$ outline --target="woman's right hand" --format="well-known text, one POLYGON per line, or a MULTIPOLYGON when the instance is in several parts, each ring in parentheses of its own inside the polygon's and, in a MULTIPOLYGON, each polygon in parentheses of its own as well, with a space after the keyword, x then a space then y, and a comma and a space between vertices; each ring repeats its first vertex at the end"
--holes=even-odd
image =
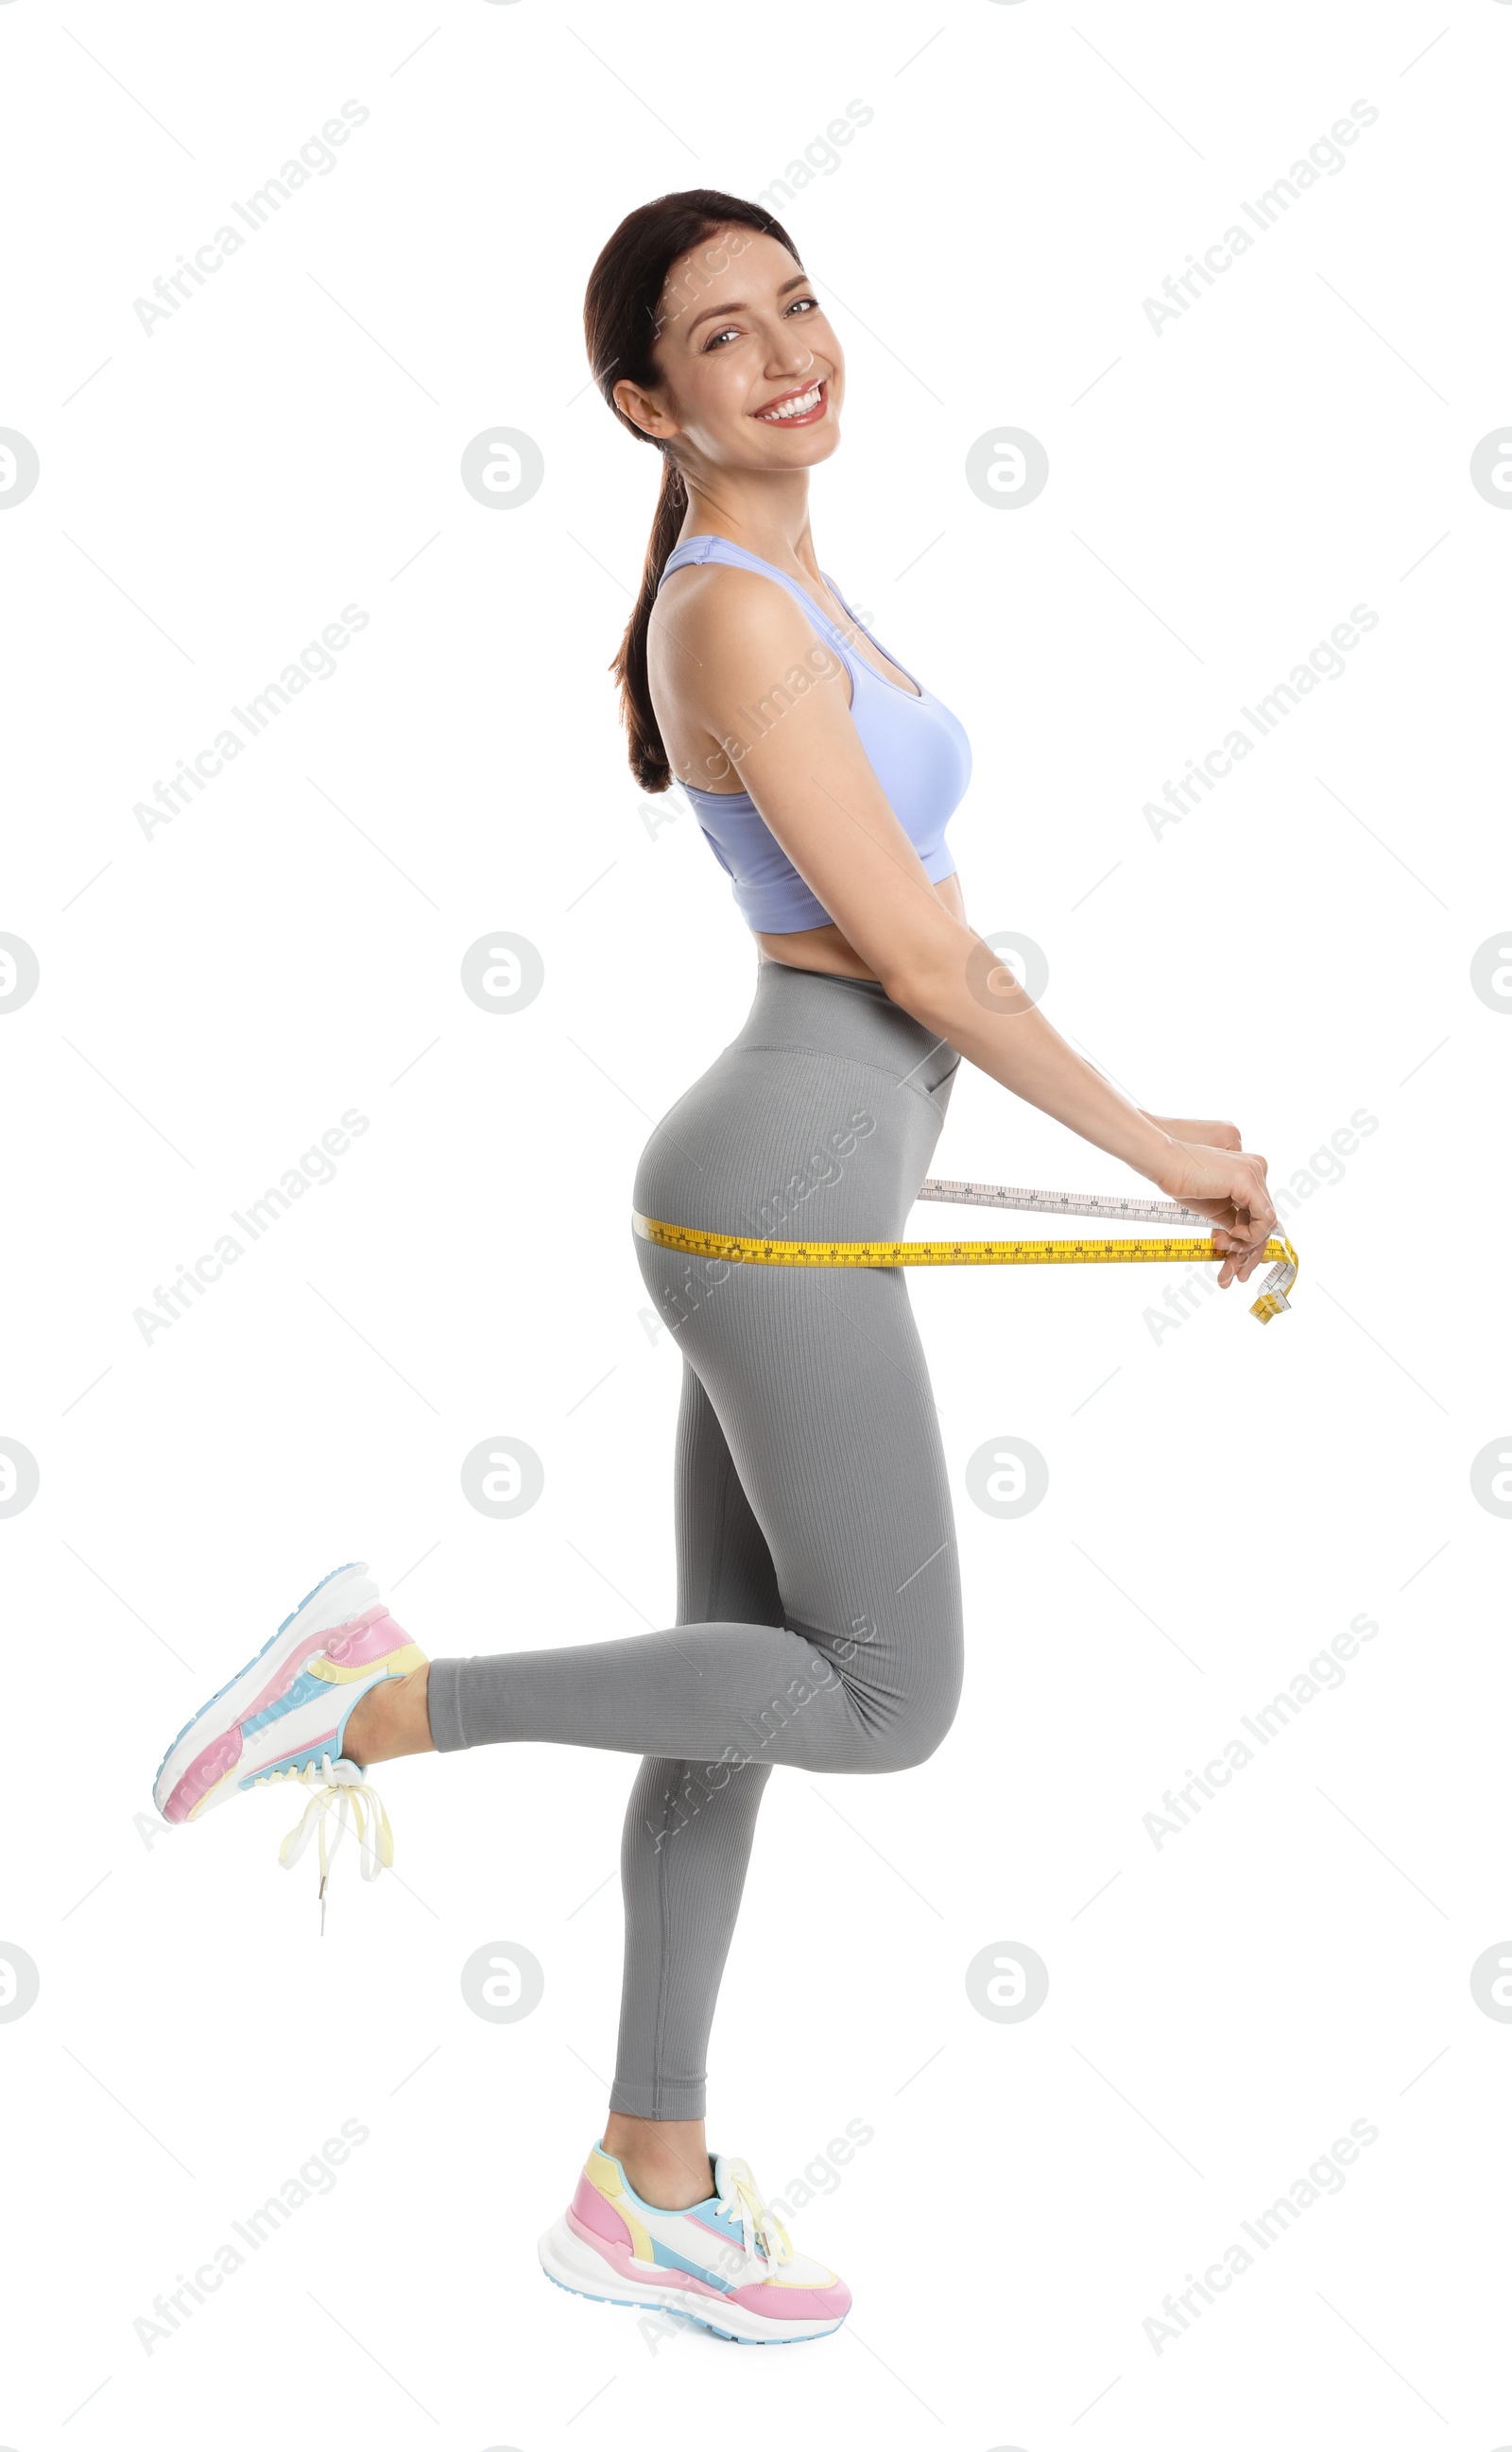
POLYGON ((1169 1156, 1154 1178, 1164 1194, 1212 1221, 1214 1249, 1224 1256, 1218 1283, 1225 1288, 1236 1278, 1243 1284, 1264 1258, 1266 1243, 1278 1225, 1267 1184, 1267 1160, 1254 1154, 1172 1140, 1169 1156))

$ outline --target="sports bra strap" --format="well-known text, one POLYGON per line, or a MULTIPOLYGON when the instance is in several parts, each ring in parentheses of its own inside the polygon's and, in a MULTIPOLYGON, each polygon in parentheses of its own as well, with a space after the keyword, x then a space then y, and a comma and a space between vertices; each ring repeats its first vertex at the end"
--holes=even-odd
POLYGON ((658 582, 658 589, 676 570, 693 564, 702 564, 711 561, 750 569, 779 581, 792 593, 811 619, 832 636, 848 664, 853 654, 844 634, 797 580, 729 540, 711 532, 685 538, 671 551, 658 582))

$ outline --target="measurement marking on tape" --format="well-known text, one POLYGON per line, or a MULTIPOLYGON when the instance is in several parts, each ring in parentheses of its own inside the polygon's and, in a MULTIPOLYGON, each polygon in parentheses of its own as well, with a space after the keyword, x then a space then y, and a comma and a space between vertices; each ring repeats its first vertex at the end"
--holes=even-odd
POLYGON ((1081 1195, 929 1177, 919 1186, 918 1199, 958 1205, 984 1206, 1025 1212, 1104 1218, 1119 1222, 1154 1222, 1211 1229, 1202 1215, 1171 1200, 1143 1200, 1116 1196, 1081 1195))
MULTIPOLYGON (((881 1268, 906 1266, 1087 1264, 1149 1261, 1186 1262, 1209 1261, 1221 1257, 1209 1237, 1116 1239, 806 1242, 730 1237, 635 1216, 636 1228, 645 1238, 670 1249, 748 1264, 804 1267, 881 1268)), ((1271 1238, 1263 1256, 1285 1260, 1287 1249, 1279 1238, 1271 1238)))
MULTIPOLYGON (((633 1210, 633 1230, 643 1239, 669 1250, 740 1265, 815 1268, 891 1268, 904 1266, 996 1266, 1209 1262, 1224 1257, 1212 1242, 1210 1230, 1206 1236, 1002 1240, 913 1240, 805 1241, 724 1236, 652 1218, 633 1210)), ((1297 1256, 1286 1236, 1272 1236, 1262 1256, 1275 1264, 1249 1310, 1263 1323, 1290 1307, 1286 1298, 1299 1270, 1297 1256)), ((980 1205, 1007 1206, 998 1187, 954 1186, 931 1197, 958 1197, 965 1192, 995 1196, 980 1205)), ((1072 1195, 1033 1195, 1040 1202, 1072 1201, 1072 1195)), ((1190 1216, 1173 1203, 1160 1205, 1159 1215, 1190 1216)))

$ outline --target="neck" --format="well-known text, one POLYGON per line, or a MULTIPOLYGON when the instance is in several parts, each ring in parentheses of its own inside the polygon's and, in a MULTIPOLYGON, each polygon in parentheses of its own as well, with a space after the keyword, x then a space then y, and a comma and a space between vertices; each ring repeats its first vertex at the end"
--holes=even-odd
POLYGON ((710 468, 684 474, 689 506, 678 540, 714 532, 778 567, 800 568, 817 581, 819 574, 810 525, 808 471, 777 476, 710 468))

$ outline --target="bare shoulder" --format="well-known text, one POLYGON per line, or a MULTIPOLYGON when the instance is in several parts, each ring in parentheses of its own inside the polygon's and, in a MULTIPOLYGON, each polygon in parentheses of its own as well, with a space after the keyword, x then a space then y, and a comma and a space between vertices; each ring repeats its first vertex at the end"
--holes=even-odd
POLYGON ((666 582, 653 608, 648 638, 648 666, 654 691, 664 689, 679 703, 705 717, 719 715, 727 706, 731 690, 742 699, 762 675, 775 679, 798 666, 809 681, 835 677, 844 669, 791 590, 771 579, 736 565, 711 563, 681 567, 666 582))

